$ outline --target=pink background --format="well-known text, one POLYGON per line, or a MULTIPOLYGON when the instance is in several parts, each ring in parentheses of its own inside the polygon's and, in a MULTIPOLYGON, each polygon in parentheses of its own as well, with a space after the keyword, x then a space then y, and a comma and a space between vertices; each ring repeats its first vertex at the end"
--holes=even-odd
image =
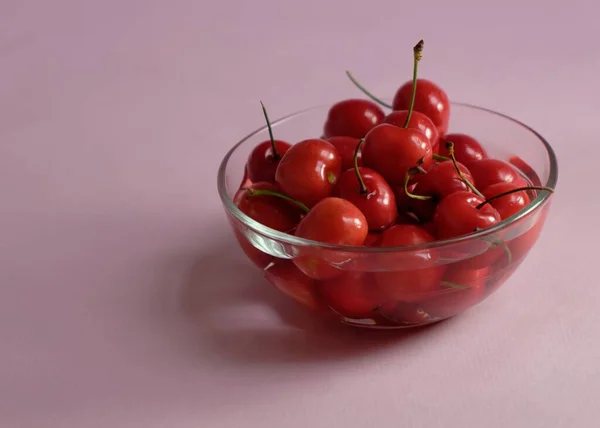
POLYGON ((398 1, 311 0, 295 1, 1 0, 0 5, 0 393, 0 426, 8 428, 341 427, 548 427, 595 426, 600 418, 599 286, 591 273, 597 263, 597 228, 590 224, 600 209, 597 187, 600 121, 597 10, 591 1, 548 2, 507 0, 494 3, 472 0, 406 2, 398 1), (526 262, 501 291, 462 316, 418 333, 378 333, 317 324, 265 283, 259 272, 247 264, 228 229, 216 191, 216 170, 223 154, 237 139, 263 123, 257 100, 265 100, 273 117, 358 94, 343 74, 350 68, 376 93, 389 96, 410 74, 410 47, 421 37, 427 42, 421 73, 441 83, 452 99, 478 104, 513 115, 540 131, 555 146, 560 162, 559 192, 542 238, 526 262))

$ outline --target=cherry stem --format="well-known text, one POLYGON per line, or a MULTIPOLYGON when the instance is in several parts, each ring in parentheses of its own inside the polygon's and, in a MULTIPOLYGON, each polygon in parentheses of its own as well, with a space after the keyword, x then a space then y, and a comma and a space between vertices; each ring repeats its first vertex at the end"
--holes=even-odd
POLYGON ((309 208, 304 204, 286 195, 279 192, 274 191, 265 189, 252 189, 247 187, 240 189, 248 192, 248 197, 265 196, 272 196, 280 198, 288 201, 294 204, 304 211, 305 213, 309 213, 309 208))
POLYGON ((414 56, 413 68, 412 91, 410 104, 403 128, 408 128, 409 123, 411 118, 414 107, 416 95, 417 83, 417 78, 418 64, 422 57, 422 52, 424 44, 424 40, 420 40, 413 48, 413 58, 414 56))
POLYGON ((358 82, 349 71, 346 71, 346 74, 353 84, 368 97, 375 102, 386 108, 391 109, 392 109, 392 106, 386 103, 374 95, 358 82))
POLYGON ((262 101, 260 101, 260 102, 266 122, 269 134, 271 144, 273 153, 273 160, 276 161, 280 159, 280 156, 277 151, 270 121, 267 111, 262 101))
POLYGON ((521 187, 509 190, 505 192, 496 195, 484 201, 476 206, 476 209, 480 209, 487 204, 504 196, 523 191, 534 190, 547 191, 554 194, 554 189, 548 187, 542 186, 524 186, 526 187, 521 187))
POLYGON ((434 153, 432 156, 434 160, 440 161, 441 162, 445 161, 449 161, 452 160, 448 157, 442 155, 436 154, 434 153))
POLYGON ((460 169, 455 157, 454 150, 454 144, 448 140, 446 143, 446 147, 450 156, 450 160, 451 160, 454 166, 457 173, 463 182, 478 196, 485 199, 485 197, 468 179, 463 173, 460 169))
POLYGON ((360 184, 360 188, 359 193, 364 194, 368 193, 368 189, 360 172, 358 164, 358 155, 361 147, 365 140, 363 137, 358 143, 355 150, 353 158, 354 165, 354 169, 358 180, 360 184))
POLYGON ((468 289, 472 287, 460 285, 451 282, 445 281, 441 281, 441 285, 443 285, 443 286, 455 289, 468 289))
POLYGON ((412 199, 425 200, 430 200, 434 197, 430 196, 426 196, 418 195, 411 193, 408 189, 408 184, 412 176, 418 173, 422 173, 422 169, 419 165, 415 167, 408 170, 405 177, 404 184, 404 191, 407 197, 412 199))

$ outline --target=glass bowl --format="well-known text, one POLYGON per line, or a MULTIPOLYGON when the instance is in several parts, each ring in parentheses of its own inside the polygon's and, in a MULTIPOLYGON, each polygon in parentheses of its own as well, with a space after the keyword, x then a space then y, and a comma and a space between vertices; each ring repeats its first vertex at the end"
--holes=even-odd
MULTIPOLYGON (((303 239, 271 229, 257 222, 239 210, 232 201, 244 178, 244 167, 250 152, 257 144, 268 139, 268 129, 264 126, 241 140, 225 155, 218 172, 218 191, 235 238, 252 263, 264 271, 265 278, 280 291, 314 312, 332 317, 350 325, 375 328, 396 328, 420 326, 452 317, 479 303, 496 290, 509 278, 525 258, 539 237, 551 205, 551 193, 543 191, 533 195, 531 203, 520 212, 490 228, 465 236, 412 247, 356 247, 331 245, 303 239), (299 270, 293 260, 298 258, 308 258, 326 268, 329 273, 327 279, 312 279, 299 270), (435 292, 419 293, 419 283, 433 278, 441 284, 435 292), (418 268, 424 259, 428 261, 426 268, 418 268)), ((555 188, 558 175, 557 161, 553 150, 543 137, 526 125, 505 115, 483 108, 461 103, 451 103, 450 133, 463 132, 475 137, 486 149, 490 157, 509 161, 530 183, 555 188)), ((275 137, 292 143, 320 136, 330 104, 298 112, 272 122, 275 137)))

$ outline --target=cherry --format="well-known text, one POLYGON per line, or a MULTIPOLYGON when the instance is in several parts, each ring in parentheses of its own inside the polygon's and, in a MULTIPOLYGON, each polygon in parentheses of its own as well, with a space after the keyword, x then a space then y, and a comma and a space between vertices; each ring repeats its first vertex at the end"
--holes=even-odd
MULTIPOLYGON (((360 140, 359 138, 350 137, 342 136, 337 136, 325 139, 329 142, 336 148, 339 153, 341 157, 342 167, 342 172, 350 169, 354 168, 354 162, 355 150, 360 140)), ((358 165, 362 167, 362 155, 360 151, 358 153, 358 165)))
MULTIPOLYGON (((468 166, 472 162, 484 159, 488 157, 487 153, 480 143, 475 139, 469 135, 458 133, 445 135, 443 140, 452 142, 454 145, 454 152, 456 160, 464 165, 468 166)), ((444 156, 449 156, 448 148, 444 145, 440 145, 439 155, 444 156)))
MULTIPOLYGON (((306 239, 330 244, 348 246, 363 246, 368 233, 367 221, 363 213, 353 204, 347 200, 336 197, 327 197, 318 202, 300 222, 296 229, 296 236, 306 239)), ((332 265, 347 261, 351 256, 340 251, 333 251, 326 249, 320 249, 316 247, 300 248, 300 254, 293 260, 299 269, 309 276, 316 279, 326 279, 341 274, 341 270, 332 265)))
MULTIPOLYGON (((450 111, 450 102, 448 96, 441 88, 431 81, 424 79, 417 79, 417 85, 418 89, 414 104, 414 110, 421 112, 431 119, 437 128, 440 135, 445 135, 448 130, 450 111)), ((392 104, 393 110, 405 110, 409 108, 414 84, 409 80, 397 90, 392 104)))
POLYGON ((534 186, 541 186, 541 181, 538 175, 533 168, 522 159, 517 156, 513 156, 509 159, 509 163, 519 169, 529 180, 534 186))
POLYGON ((487 158, 469 163, 469 169, 473 177, 479 188, 484 189, 493 184, 504 182, 512 183, 520 187, 527 186, 527 183, 511 165, 501 160, 491 158, 487 158))
MULTIPOLYGON (((408 302, 420 299, 422 295, 436 290, 443 274, 443 268, 435 266, 438 261, 437 253, 432 250, 423 250, 418 252, 395 254, 391 256, 395 258, 393 265, 404 268, 404 270, 374 272, 374 277, 381 291, 391 300, 408 302)), ((401 246, 409 246, 433 242, 435 238, 419 226, 402 224, 393 226, 382 233, 380 247, 401 246)))
MULTIPOLYGON (((502 219, 505 219, 517 213, 530 203, 530 199, 526 191, 524 190, 507 194, 491 201, 490 203, 499 213, 502 219)), ((482 191, 487 200, 502 194, 519 189, 514 183, 500 182, 489 186, 482 191)))
POLYGON ((341 156, 335 147, 330 143, 321 139, 308 139, 293 145, 285 154, 278 165, 275 176, 275 180, 284 193, 310 207, 314 206, 320 200, 331 195, 341 173, 341 156))
POLYGON ((451 265, 445 272, 440 291, 431 297, 422 302, 422 306, 425 311, 434 317, 439 318, 447 318, 458 314, 462 312, 483 300, 486 295, 486 281, 489 276, 489 267, 483 267, 475 270, 458 262, 451 265))
POLYGON ((373 247, 379 246, 379 244, 381 237, 381 233, 375 232, 369 232, 363 244, 364 246, 373 247))
POLYGON ((397 211, 396 202, 393 190, 387 183, 382 176, 375 171, 364 167, 358 167, 358 155, 361 146, 364 140, 360 140, 355 149, 354 162, 354 168, 345 171, 340 178, 336 191, 337 196, 352 202, 364 215, 367 220, 369 230, 374 231, 385 229, 395 221, 397 216, 397 211))
POLYGON ((367 133, 371 129, 382 122, 385 115, 381 108, 376 104, 368 100, 360 99, 347 99, 335 104, 330 108, 326 122, 324 126, 324 137, 345 136, 359 138, 363 138, 367 133))
POLYGON ((284 141, 274 139, 271 124, 264 104, 261 102, 264 116, 267 124, 270 140, 260 143, 251 151, 246 164, 246 171, 247 177, 253 182, 275 182, 275 172, 282 157, 292 145, 284 141))
MULTIPOLYGON (((255 183, 248 187, 240 189, 234 197, 233 202, 242 212, 251 218, 267 227, 283 232, 289 233, 297 226, 300 221, 302 213, 307 211, 306 207, 302 208, 296 205, 291 204, 283 198, 277 196, 277 188, 275 184, 267 182, 255 183)), ((236 229, 236 237, 246 255, 258 266, 263 268, 270 263, 272 257, 253 246, 248 240, 240 231, 236 229)))
MULTIPOLYGON (((435 152, 439 142, 439 134, 437 129, 429 117, 422 113, 417 111, 413 111, 408 124, 408 128, 420 130, 429 140, 434 151, 435 152)), ((400 127, 404 127, 404 124, 408 115, 408 110, 400 110, 396 111, 393 111, 384 118, 383 123, 391 124, 400 127)))
POLYGON ((401 128, 388 124, 382 124, 372 129, 366 136, 362 151, 363 164, 381 174, 388 183, 398 185, 403 183, 407 172, 411 168, 421 160, 425 169, 431 165, 433 152, 429 140, 421 131, 415 129, 401 128))
POLYGON ((421 221, 429 221, 433 219, 436 207, 439 201, 446 196, 458 191, 467 191, 469 188, 465 181, 465 179, 472 183, 474 181, 469 171, 464 165, 457 163, 456 167, 451 160, 437 163, 431 167, 429 171, 425 174, 419 174, 416 178, 416 185, 412 192, 407 193, 410 200, 409 205, 411 211, 415 213, 421 221), (416 198, 415 195, 426 197, 424 198, 416 198), (462 174, 458 174, 457 167, 462 174))
POLYGON ((353 318, 367 318, 373 316, 373 311, 379 303, 380 294, 376 288, 372 278, 369 273, 359 272, 346 272, 340 276, 320 282, 318 286, 319 291, 326 305, 330 306, 334 311, 346 317, 353 318))
POLYGON ((298 303, 311 309, 316 310, 321 308, 317 295, 315 285, 315 281, 302 273, 291 261, 282 259, 277 259, 275 263, 271 264, 264 272, 265 278, 275 287, 298 303))
POLYGON ((467 191, 460 191, 450 194, 441 200, 436 210, 434 218, 436 230, 436 235, 441 239, 448 239, 472 233, 478 230, 487 228, 497 223, 501 220, 500 214, 489 203, 478 208, 486 199, 467 191))

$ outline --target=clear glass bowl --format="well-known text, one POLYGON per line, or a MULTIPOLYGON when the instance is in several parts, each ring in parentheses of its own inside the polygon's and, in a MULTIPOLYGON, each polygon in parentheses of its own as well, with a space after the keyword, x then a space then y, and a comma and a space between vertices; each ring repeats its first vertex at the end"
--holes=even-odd
MULTIPOLYGON (((491 228, 467 236, 410 247, 353 247, 330 245, 298 238, 263 226, 240 211, 232 200, 244 177, 244 167, 250 152, 259 143, 268 139, 268 132, 266 125, 242 139, 225 155, 218 172, 218 191, 236 239, 250 260, 263 270, 267 280, 286 295, 315 312, 333 317, 351 325, 375 328, 396 328, 420 326, 452 317, 480 302, 500 287, 520 265, 539 237, 550 208, 551 196, 550 192, 539 192, 525 209, 491 228), (314 262, 331 268, 333 279, 315 280, 303 274, 292 260, 300 257, 310 257, 314 262), (437 292, 419 293, 419 282, 433 277, 441 283, 437 292), (424 257, 430 261, 426 269, 414 269, 424 257)), ((482 143, 490 156, 510 162, 532 183, 555 188, 558 176, 557 161, 553 150, 541 135, 521 122, 499 113, 462 103, 452 103, 449 133, 460 132, 470 134, 482 143)), ((301 111, 272 122, 275 137, 291 143, 320 136, 330 105, 326 105, 301 111)))

